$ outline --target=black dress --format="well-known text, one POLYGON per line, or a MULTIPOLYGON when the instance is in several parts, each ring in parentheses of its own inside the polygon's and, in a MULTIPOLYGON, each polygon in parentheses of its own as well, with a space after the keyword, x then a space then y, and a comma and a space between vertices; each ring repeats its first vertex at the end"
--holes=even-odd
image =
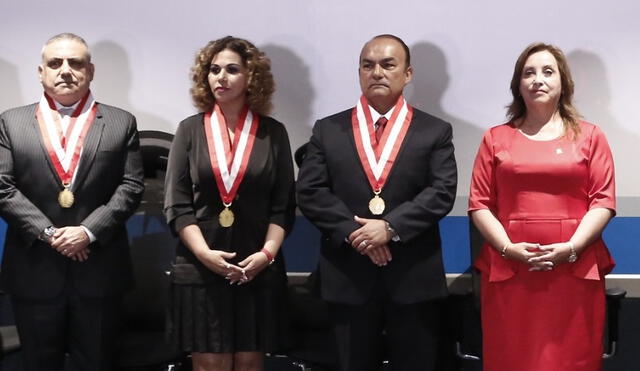
MULTIPOLYGON (((190 224, 198 224, 210 248, 238 253, 231 263, 238 263, 263 247, 269 223, 277 224, 289 232, 295 216, 294 185, 293 167, 288 137, 284 125, 269 117, 260 117, 260 123, 245 175, 231 207, 235 215, 235 223, 229 228, 220 227, 217 216, 224 208, 211 167, 204 126, 204 114, 200 113, 186 119, 179 125, 171 148, 165 182, 165 215, 173 234, 190 224)), ((286 301, 286 274, 282 252, 277 253, 274 264, 268 266, 249 283, 231 286, 225 278, 208 270, 181 241, 176 249, 176 259, 172 272, 172 286, 168 332, 171 339, 177 340, 182 349, 189 352, 222 353, 244 351, 274 352, 287 346, 289 340, 286 301)))

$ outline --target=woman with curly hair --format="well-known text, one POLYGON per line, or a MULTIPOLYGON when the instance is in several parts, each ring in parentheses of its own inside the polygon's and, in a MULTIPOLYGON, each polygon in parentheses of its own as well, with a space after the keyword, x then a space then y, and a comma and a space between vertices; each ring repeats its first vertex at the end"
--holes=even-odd
POLYGON ((171 230, 180 237, 172 273, 172 288, 169 332, 183 350, 192 353, 193 370, 263 370, 263 353, 280 349, 286 345, 288 332, 286 306, 286 273, 280 247, 294 220, 293 168, 288 137, 283 124, 267 116, 270 109, 274 85, 268 58, 248 41, 228 36, 208 43, 197 55, 192 72, 193 83, 191 93, 195 105, 201 112, 185 119, 179 125, 170 152, 165 184, 165 214, 171 230))

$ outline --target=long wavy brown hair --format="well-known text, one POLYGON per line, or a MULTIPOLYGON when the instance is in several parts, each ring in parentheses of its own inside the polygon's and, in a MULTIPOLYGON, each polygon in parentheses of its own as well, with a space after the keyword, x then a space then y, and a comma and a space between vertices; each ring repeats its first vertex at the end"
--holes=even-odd
POLYGON ((580 115, 572 103, 574 91, 574 82, 564 53, 556 46, 539 42, 530 45, 521 53, 516 62, 510 86, 513 100, 507 107, 507 118, 512 121, 525 117, 527 109, 523 98, 520 92, 520 84, 525 63, 530 55, 543 51, 547 51, 553 55, 557 63, 560 74, 561 82, 561 93, 557 109, 563 121, 566 136, 571 130, 574 139, 579 135, 580 131, 579 125, 580 115))
POLYGON ((215 55, 226 49, 233 51, 239 55, 248 71, 248 86, 246 94, 247 103, 252 111, 261 115, 268 115, 272 107, 271 98, 275 90, 275 84, 271 70, 270 59, 249 41, 231 36, 227 36, 220 39, 211 41, 197 53, 194 65, 191 70, 192 85, 190 92, 195 106, 202 111, 208 111, 214 106, 215 99, 208 81, 211 63, 215 55))

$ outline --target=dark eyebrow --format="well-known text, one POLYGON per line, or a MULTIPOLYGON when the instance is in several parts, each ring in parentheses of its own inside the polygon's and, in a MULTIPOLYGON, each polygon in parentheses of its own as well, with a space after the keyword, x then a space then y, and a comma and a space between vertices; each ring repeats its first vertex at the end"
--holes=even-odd
MULTIPOLYGON (((225 68, 227 66, 236 66, 240 67, 244 65, 236 63, 230 63, 226 65, 225 64, 225 68)), ((217 66, 221 67, 221 65, 217 63, 212 63, 211 66, 217 66)))
MULTIPOLYGON (((66 58, 67 60, 71 62, 73 62, 82 63, 86 61, 86 59, 81 57, 76 58, 74 57, 70 58, 66 58)), ((59 61, 63 61, 65 58, 55 57, 53 57, 48 59, 47 58, 46 62, 59 61)))
MULTIPOLYGON (((379 63, 384 63, 395 62, 397 58, 393 57, 388 57, 380 60, 379 63)), ((363 58, 361 61, 361 63, 376 63, 376 61, 367 58, 363 58)))

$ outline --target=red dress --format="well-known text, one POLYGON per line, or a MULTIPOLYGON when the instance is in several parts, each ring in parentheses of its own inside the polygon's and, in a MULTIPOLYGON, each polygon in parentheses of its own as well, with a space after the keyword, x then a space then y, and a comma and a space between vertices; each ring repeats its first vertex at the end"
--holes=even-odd
MULTIPOLYGON (((603 241, 599 239, 583 251, 576 262, 560 264, 549 272, 529 272, 527 265, 501 257, 499 252, 485 243, 475 265, 481 272, 481 296, 483 339, 483 371, 601 371, 602 340, 605 316, 604 275, 612 270, 614 263, 603 241)), ((468 210, 488 209, 499 219, 513 243, 522 242, 546 244, 568 241, 586 212, 593 208, 606 208, 615 210, 615 187, 613 161, 609 146, 602 131, 594 125, 580 121, 580 134, 577 139, 561 138, 548 141, 534 141, 525 136, 510 123, 494 127, 485 133, 474 164, 468 210)))

